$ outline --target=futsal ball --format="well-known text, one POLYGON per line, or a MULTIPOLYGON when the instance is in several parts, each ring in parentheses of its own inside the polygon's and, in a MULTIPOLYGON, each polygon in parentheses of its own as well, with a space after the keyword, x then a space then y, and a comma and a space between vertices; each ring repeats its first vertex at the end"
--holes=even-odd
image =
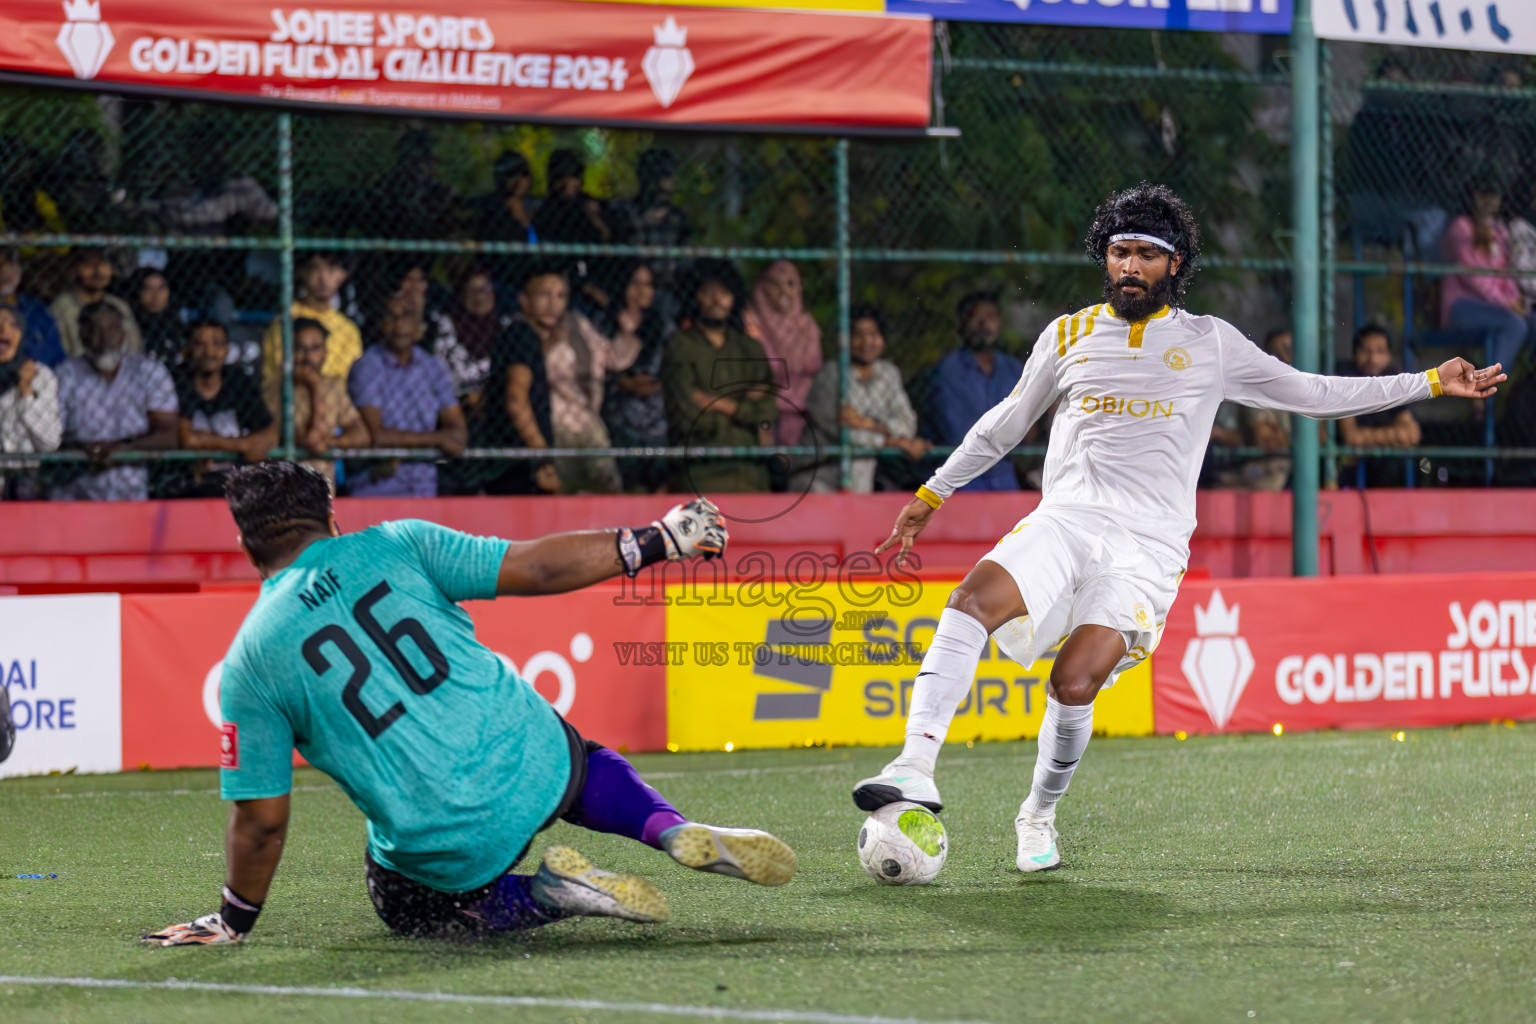
POLYGON ((858 857, 865 871, 878 882, 889 885, 921 885, 929 883, 937 876, 945 861, 948 845, 947 835, 943 825, 934 813, 921 805, 910 802, 896 802, 879 807, 862 825, 858 837, 858 857))

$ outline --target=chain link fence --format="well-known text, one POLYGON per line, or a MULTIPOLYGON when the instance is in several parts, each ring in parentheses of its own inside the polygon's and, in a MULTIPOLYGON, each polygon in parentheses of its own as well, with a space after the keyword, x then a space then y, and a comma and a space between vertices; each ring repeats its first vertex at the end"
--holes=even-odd
POLYGON ((1487 403, 1426 403, 1410 411, 1410 420, 1384 414, 1332 433, 1339 450, 1326 451, 1329 472, 1345 486, 1526 485, 1536 482, 1536 384, 1532 356, 1536 333, 1531 307, 1536 287, 1536 87, 1536 59, 1439 49, 1329 43, 1324 57, 1325 160, 1331 160, 1332 182, 1325 182, 1325 202, 1333 202, 1333 266, 1325 281, 1325 344, 1331 340, 1343 372, 1370 365, 1385 336, 1392 366, 1423 370, 1458 354, 1481 365, 1501 361, 1511 380, 1487 403), (1362 460, 1340 452, 1381 438, 1384 432, 1419 449, 1405 458, 1362 460))
MULTIPOLYGON (((318 112, 0 86, 0 244, 0 428, 7 498, 123 498, 218 494, 222 472, 241 458, 306 457, 354 495, 910 488, 921 480, 978 415, 1009 390, 1040 329, 1099 298, 1103 279, 1080 245, 1095 204, 1109 191, 1143 179, 1167 182, 1193 203, 1206 234, 1207 267, 1190 300, 1261 340, 1289 325, 1289 87, 1285 38, 941 23, 936 26, 935 123, 959 134, 909 141, 564 128, 318 112)), ((1350 365, 1354 328, 1378 320, 1389 326, 1392 361, 1423 368, 1452 351, 1528 352, 1512 324, 1466 327, 1444 313, 1448 235, 1471 185, 1496 179, 1506 218, 1531 206, 1532 67, 1453 53, 1333 45, 1326 55, 1325 197, 1332 234, 1326 303, 1335 356, 1350 365)), ((1528 364, 1518 362, 1514 387, 1488 408, 1417 408, 1418 438, 1362 422, 1329 431, 1328 470, 1344 486, 1528 481, 1520 449, 1534 444, 1528 364)), ((1283 487, 1287 424, 1225 409, 1204 482, 1212 486, 1283 487)), ((997 486, 1038 486, 1046 423, 998 474, 997 486)), ((1518 288, 1512 270, 1486 272, 1518 288)))

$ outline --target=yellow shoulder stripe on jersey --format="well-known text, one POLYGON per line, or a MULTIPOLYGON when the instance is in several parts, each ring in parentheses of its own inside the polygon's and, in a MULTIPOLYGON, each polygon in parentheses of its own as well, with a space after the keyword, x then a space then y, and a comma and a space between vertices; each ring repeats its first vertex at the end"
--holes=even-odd
POLYGON ((1166 304, 1162 309, 1150 315, 1146 318, 1131 324, 1129 334, 1129 347, 1139 349, 1142 345, 1143 336, 1147 326, 1150 321, 1168 316, 1172 310, 1166 304))
POLYGON ((1443 389, 1438 372, 1438 368, 1432 368, 1424 372, 1430 386, 1431 392, 1433 397, 1440 397, 1443 393, 1443 389))
POLYGON ((1100 313, 1103 307, 1101 304, 1078 311, 1069 317, 1064 316, 1057 321, 1058 341, 1058 356, 1065 356, 1069 347, 1088 337, 1094 329, 1095 319, 1100 313))

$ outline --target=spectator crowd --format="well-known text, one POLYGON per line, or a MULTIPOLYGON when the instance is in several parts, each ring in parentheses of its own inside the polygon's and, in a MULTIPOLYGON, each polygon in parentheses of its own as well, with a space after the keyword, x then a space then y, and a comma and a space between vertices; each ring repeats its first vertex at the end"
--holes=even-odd
MULTIPOLYGON (((640 154, 635 197, 603 201, 584 191, 584 164, 573 150, 556 150, 547 161, 545 196, 535 197, 531 163, 514 151, 495 160, 493 191, 474 208, 477 238, 531 243, 530 252, 486 257, 448 281, 451 263, 416 254, 363 255, 307 250, 296 261, 290 375, 285 375, 282 316, 240 338, 204 282, 180 275, 177 260, 144 260, 144 253, 77 248, 49 302, 28 289, 27 259, 19 248, 0 249, 0 453, 0 495, 8 499, 115 500, 218 495, 233 461, 265 459, 283 443, 283 410, 291 409, 294 446, 343 493, 361 496, 840 490, 839 438, 870 451, 851 460, 852 490, 912 489, 987 410, 1010 394, 1022 371, 1021 359, 1001 346, 1005 313, 998 294, 977 289, 958 301, 951 348, 909 382, 885 353, 890 329, 879 308, 853 309, 846 384, 826 332, 806 304, 800 268, 785 259, 769 263, 748 287, 732 262, 714 259, 539 256, 538 242, 686 245, 692 236, 688 216, 675 202, 677 159, 657 147, 640 154), (688 458, 572 454, 581 450, 670 446, 810 449, 791 455, 714 454, 688 458), (461 457, 470 449, 526 449, 527 458, 461 457), (71 460, 25 459, 61 451, 81 453, 71 460)), ((1468 213, 1446 230, 1447 258, 1467 266, 1529 269, 1528 277, 1448 278, 1444 306, 1447 323, 1483 325, 1511 361, 1536 339, 1536 229, 1530 220, 1498 221, 1499 195, 1475 194, 1468 213)), ((1224 407, 1212 436, 1216 445, 1263 450, 1263 456, 1212 463, 1210 486, 1279 490, 1289 479, 1290 418, 1224 407)), ((436 237, 439 213, 452 204, 430 178, 430 151, 403 144, 388 175, 420 238, 436 237)), ((270 202, 253 179, 236 178, 207 196, 166 206, 165 216, 196 226, 271 214, 270 202)), ((1411 411, 1343 421, 1340 439, 1350 445, 1412 447, 1421 437, 1411 411)), ((1356 336, 1350 373, 1379 374, 1396 365, 1389 331, 1372 325, 1356 336)), ((1039 459, 1004 460, 969 486, 974 491, 1039 486, 1039 459)), ((1264 349, 1289 362, 1290 334, 1275 330, 1264 349)), ((1048 421, 1024 440, 1040 444, 1048 421)))

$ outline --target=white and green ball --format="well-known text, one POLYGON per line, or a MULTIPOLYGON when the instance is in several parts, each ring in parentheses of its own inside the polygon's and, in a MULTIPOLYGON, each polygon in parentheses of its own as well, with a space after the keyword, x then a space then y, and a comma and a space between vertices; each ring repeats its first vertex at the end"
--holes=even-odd
POLYGON ((948 849, 948 839, 943 824, 933 812, 918 804, 909 802, 895 802, 879 808, 862 824, 858 837, 858 857, 866 873, 879 882, 889 885, 922 885, 931 882, 943 867, 948 849))

